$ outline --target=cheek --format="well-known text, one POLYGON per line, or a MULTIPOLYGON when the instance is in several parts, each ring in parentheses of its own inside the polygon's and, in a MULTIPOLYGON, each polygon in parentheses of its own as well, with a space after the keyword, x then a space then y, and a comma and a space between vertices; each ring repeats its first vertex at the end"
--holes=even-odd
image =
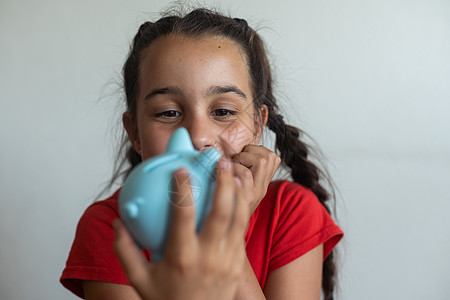
POLYGON ((161 154, 165 152, 166 146, 171 135, 164 132, 152 131, 148 131, 143 133, 141 137, 142 151, 142 159, 145 160, 161 154))
POLYGON ((241 152, 246 145, 251 144, 255 142, 254 129, 250 124, 252 122, 234 122, 227 127, 220 135, 220 142, 223 149, 225 156, 230 157, 241 152))

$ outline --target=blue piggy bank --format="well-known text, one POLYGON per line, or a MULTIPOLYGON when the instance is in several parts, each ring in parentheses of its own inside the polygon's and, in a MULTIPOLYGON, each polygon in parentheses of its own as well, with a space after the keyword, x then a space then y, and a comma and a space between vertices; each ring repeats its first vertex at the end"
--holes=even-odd
POLYGON ((172 202, 173 198, 173 172, 180 168, 186 168, 189 172, 196 217, 196 231, 201 231, 206 215, 210 212, 215 184, 214 173, 215 165, 221 156, 217 149, 211 148, 201 152, 195 150, 190 139, 189 134, 185 128, 179 128, 174 132, 169 141, 165 153, 143 162, 134 168, 125 181, 119 195, 119 210, 124 223, 138 244, 142 247, 151 251, 153 261, 158 261, 162 259, 167 241, 170 223, 171 206, 177 204, 172 202))

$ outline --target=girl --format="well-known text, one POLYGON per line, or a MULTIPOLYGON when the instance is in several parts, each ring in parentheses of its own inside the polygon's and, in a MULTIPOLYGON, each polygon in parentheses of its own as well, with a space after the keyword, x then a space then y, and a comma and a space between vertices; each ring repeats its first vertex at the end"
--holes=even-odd
POLYGON ((321 288, 325 299, 333 299, 335 268, 332 250, 343 234, 330 217, 327 205, 328 193, 319 182, 322 173, 308 158, 309 149, 299 138, 301 131, 284 123, 273 94, 270 67, 262 41, 257 33, 243 19, 232 19, 204 9, 197 9, 182 17, 173 15, 164 17, 154 23, 146 22, 139 28, 123 70, 127 109, 123 116, 123 123, 129 139, 127 156, 131 169, 142 161, 164 152, 169 136, 180 126, 187 128, 195 148, 200 151, 213 146, 223 154, 216 171, 217 185, 212 209, 202 231, 198 235, 194 229, 194 211, 190 195, 189 176, 183 168, 175 172, 176 182, 186 183, 175 186, 175 202, 182 205, 174 206, 169 240, 164 258, 158 263, 151 263, 151 252, 138 250, 123 225, 118 221, 117 192, 107 200, 96 202, 87 209, 79 222, 75 239, 61 279, 63 285, 79 296, 90 299, 179 299, 320 299, 321 288), (265 125, 276 134, 276 146, 280 156, 258 144, 265 125), (271 181, 280 163, 291 171, 293 181, 271 181))

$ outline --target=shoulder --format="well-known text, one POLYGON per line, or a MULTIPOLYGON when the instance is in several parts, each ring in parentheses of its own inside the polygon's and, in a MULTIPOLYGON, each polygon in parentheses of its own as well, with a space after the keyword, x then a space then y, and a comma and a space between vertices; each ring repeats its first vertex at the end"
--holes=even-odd
POLYGON ((294 222, 300 222, 309 227, 314 225, 323 226, 334 224, 334 222, 329 213, 327 208, 322 204, 314 193, 309 189, 297 183, 284 180, 282 181, 275 181, 270 184, 264 201, 271 204, 267 205, 278 211, 280 221, 289 220, 289 223, 294 222))
POLYGON ((279 196, 280 197, 282 196, 287 197, 298 196, 315 197, 314 193, 312 191, 296 182, 292 182, 288 180, 280 180, 278 181, 272 181, 269 185, 268 189, 268 193, 275 194, 279 196))
POLYGON ((118 205, 118 191, 107 199, 92 203, 85 211, 78 222, 74 241, 73 248, 83 250, 92 249, 91 245, 95 244, 99 247, 106 241, 112 242, 114 233, 112 224, 115 219, 119 218, 118 205))
POLYGON ((343 233, 334 221, 327 209, 312 191, 297 183, 284 180, 286 181, 275 181, 269 187, 267 194, 268 198, 263 200, 268 203, 265 210, 271 209, 275 212, 271 217, 275 219, 276 225, 276 229, 274 233, 274 241, 278 241, 282 244, 286 244, 286 238, 289 236, 293 238, 287 244, 292 243, 290 246, 294 248, 296 244, 302 244, 303 249, 299 254, 304 254, 303 250, 310 250, 324 243, 324 257, 326 257, 342 237, 343 233))
POLYGON ((276 206, 280 212, 287 210, 299 209, 299 206, 306 207, 304 206, 313 207, 323 207, 319 201, 316 196, 312 191, 297 183, 286 180, 276 181, 270 183, 266 196, 263 200, 266 206, 276 206))
POLYGON ((86 209, 85 214, 92 214, 98 211, 102 211, 102 212, 114 214, 118 214, 118 202, 119 194, 120 190, 118 190, 108 198, 103 200, 97 201, 93 203, 86 209))
POLYGON ((83 293, 82 280, 88 280, 99 281, 123 284, 129 284, 113 251, 114 233, 112 226, 112 222, 119 217, 118 208, 118 191, 110 197, 104 200, 95 202, 86 209, 79 221, 72 246, 65 267, 61 276, 60 281, 63 285, 77 295, 83 298, 83 293))
POLYGON ((85 257, 91 257, 101 249, 107 251, 112 244, 114 239, 114 232, 112 224, 115 219, 119 218, 118 205, 118 194, 117 192, 105 200, 95 202, 87 208, 81 217, 78 223, 73 244, 69 258, 75 257, 79 260, 83 261, 85 257))
POLYGON ((94 222, 112 223, 113 219, 119 218, 118 201, 119 189, 113 195, 106 199, 92 203, 85 211, 79 221, 78 227, 89 224, 90 226, 94 222))
POLYGON ((285 180, 281 181, 273 181, 269 186, 266 195, 263 199, 255 212, 253 217, 254 221, 260 224, 265 224, 265 227, 269 227, 269 231, 275 236, 279 233, 281 238, 287 231, 291 232, 296 231, 304 236, 306 234, 305 230, 312 232, 333 223, 333 221, 326 209, 311 190, 297 183, 285 180))

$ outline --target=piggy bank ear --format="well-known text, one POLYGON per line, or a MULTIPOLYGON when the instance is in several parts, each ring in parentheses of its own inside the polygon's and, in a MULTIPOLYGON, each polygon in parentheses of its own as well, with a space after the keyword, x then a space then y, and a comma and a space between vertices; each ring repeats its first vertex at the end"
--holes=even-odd
POLYGON ((128 111, 123 114, 122 119, 123 125, 127 133, 129 139, 135 151, 141 155, 141 143, 137 126, 137 122, 136 121, 128 111))
POLYGON ((191 140, 188 132, 186 128, 182 127, 180 127, 171 136, 166 149, 166 153, 188 152, 194 151, 195 150, 191 140))

